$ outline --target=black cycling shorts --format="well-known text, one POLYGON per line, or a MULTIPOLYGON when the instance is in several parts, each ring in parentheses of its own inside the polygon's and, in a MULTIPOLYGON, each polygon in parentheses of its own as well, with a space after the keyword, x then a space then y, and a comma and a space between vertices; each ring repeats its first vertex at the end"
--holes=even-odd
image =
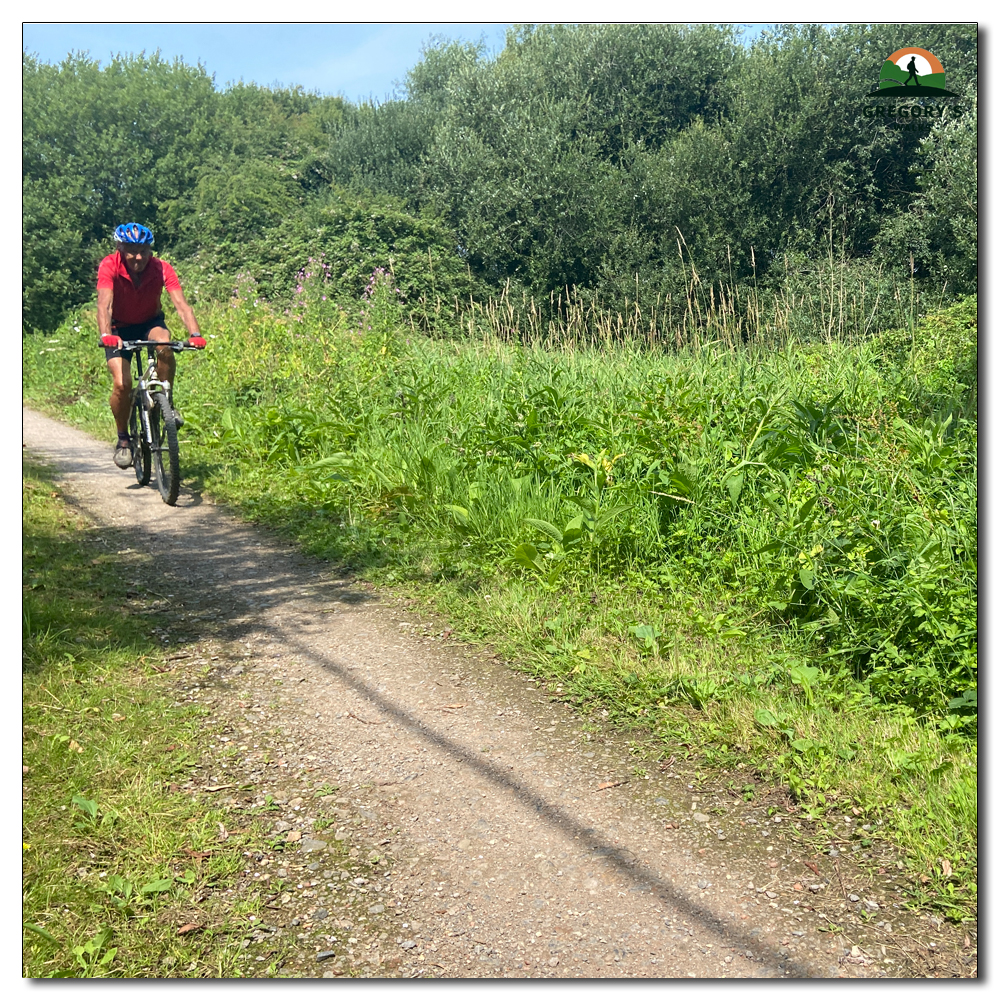
MULTIPOLYGON (((141 323, 123 326, 112 327, 112 333, 126 341, 148 339, 148 334, 151 329, 158 327, 166 329, 165 315, 161 312, 148 320, 141 323)), ((109 360, 114 357, 121 357, 130 362, 133 352, 116 348, 105 347, 106 359, 109 360)))

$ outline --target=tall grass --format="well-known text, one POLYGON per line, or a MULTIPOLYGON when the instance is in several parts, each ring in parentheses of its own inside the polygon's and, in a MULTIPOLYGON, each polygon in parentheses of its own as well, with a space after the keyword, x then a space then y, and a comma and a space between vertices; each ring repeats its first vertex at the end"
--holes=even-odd
MULTIPOLYGON (((725 296, 702 302, 695 286, 684 308, 693 323, 672 328, 642 310, 610 317, 568 300, 560 325, 544 324, 533 304, 504 298, 466 314, 466 339, 441 342, 407 330, 390 275, 380 275, 360 303, 282 313, 249 296, 201 309, 202 325, 216 336, 204 357, 185 356, 177 394, 185 410, 184 466, 205 488, 297 536, 308 548, 378 579, 434 594, 470 637, 485 638, 526 661, 584 708, 599 706, 648 727, 656 738, 725 763, 753 759, 762 772, 786 783, 813 814, 848 800, 889 822, 916 857, 926 859, 930 843, 908 835, 897 805, 950 801, 974 775, 976 708, 976 487, 975 300, 967 300, 916 325, 871 336, 869 302, 841 309, 838 287, 816 291, 813 304, 771 302, 770 327, 753 327, 725 296), (827 324, 807 343, 794 334, 814 306, 827 324)), ((64 415, 107 433, 102 366, 87 338, 67 342, 72 325, 92 328, 84 315, 52 338, 25 341, 26 394, 33 400, 62 400, 64 415)), ((960 841, 966 880, 975 864, 975 829, 966 825, 960 841)))
MULTIPOLYGON (((757 615, 803 630, 815 639, 814 655, 828 667, 870 677, 887 698, 938 714, 975 685, 976 422, 968 371, 943 352, 923 371, 887 360, 884 340, 732 349, 716 343, 664 353, 629 339, 615 345, 580 345, 567 326, 560 347, 517 344, 493 335, 464 344, 400 337, 388 274, 381 293, 368 299, 359 325, 343 311, 321 326, 276 315, 265 305, 239 300, 205 318, 223 333, 203 364, 190 366, 194 454, 221 469, 229 482, 268 479, 255 503, 278 499, 345 557, 352 546, 339 541, 342 526, 392 549, 417 533, 441 560, 529 574, 550 587, 561 577, 639 573, 667 591, 691 578, 722 589, 757 615)), ((30 381, 43 388, 66 354, 59 338, 26 353, 30 381)), ((82 382, 100 384, 99 365, 91 359, 82 382)), ((976 315, 964 304, 945 316, 976 315)))
POLYGON ((595 296, 590 290, 567 287, 541 302, 508 281, 498 295, 466 302, 436 303, 432 309, 424 300, 406 311, 412 333, 457 327, 465 339, 537 344, 551 350, 563 347, 604 349, 625 344, 641 345, 645 349, 695 349, 717 342, 731 349, 750 343, 777 349, 788 343, 822 341, 860 342, 889 327, 912 331, 915 320, 926 309, 943 306, 945 288, 932 292, 873 263, 849 259, 831 248, 829 261, 821 262, 785 256, 765 280, 703 280, 695 263, 683 260, 687 248, 680 240, 681 266, 671 273, 671 283, 654 295, 637 277, 634 293, 614 302, 595 296))

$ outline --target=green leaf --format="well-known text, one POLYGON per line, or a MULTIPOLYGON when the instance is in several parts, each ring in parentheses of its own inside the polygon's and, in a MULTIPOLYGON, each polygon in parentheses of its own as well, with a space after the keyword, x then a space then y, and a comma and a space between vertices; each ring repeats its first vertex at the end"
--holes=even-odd
POLYGON ((802 665, 795 665, 789 668, 789 676, 792 683, 800 686, 807 687, 813 685, 819 677, 820 671, 818 667, 802 665))
POLYGON ((948 710, 953 712, 965 709, 970 709, 974 711, 978 710, 978 696, 977 689, 971 689, 965 691, 959 696, 951 700, 948 705, 948 710))
POLYGON ((766 709, 761 708, 754 711, 754 718, 760 725, 771 728, 778 728, 781 724, 772 712, 766 709))
POLYGON ((518 478, 511 477, 510 482, 516 494, 520 497, 524 491, 530 489, 534 478, 534 474, 530 473, 518 478))
POLYGON ((103 891, 110 893, 119 893, 127 900, 131 896, 133 888, 133 884, 120 876, 113 874, 108 877, 107 884, 103 891))
POLYGON ((319 459, 302 467, 309 470, 323 468, 335 467, 340 468, 353 468, 355 464, 354 458, 350 455, 346 453, 336 453, 336 454, 319 459))
POLYGON ((800 507, 797 513, 795 522, 797 526, 802 525, 809 515, 819 498, 818 494, 805 501, 800 507))
POLYGON ((452 513, 456 522, 462 526, 467 528, 469 521, 469 510, 457 505, 446 504, 444 508, 452 513))
POLYGON ((729 477, 726 483, 730 496, 732 502, 734 506, 737 504, 744 485, 745 477, 743 473, 739 473, 729 477))
POLYGON ((765 506, 773 512, 778 518, 783 520, 785 516, 785 508, 776 502, 777 494, 766 495, 762 498, 765 506))
POLYGON ((173 885, 173 879, 159 879, 146 884, 140 888, 139 892, 143 895, 147 895, 164 892, 170 890, 173 885))
POLYGON ((811 590, 815 587, 816 579, 816 575, 813 570, 806 568, 802 568, 799 572, 799 578, 802 584, 807 590, 811 590))
POLYGON ((647 649, 652 649, 656 640, 661 634, 654 626, 643 624, 642 625, 632 626, 629 631, 633 635, 644 643, 647 649))
POLYGON ((96 818, 98 811, 98 807, 97 802, 76 794, 72 799, 72 803, 92 819, 96 818))
POLYGON ((23 922, 22 927, 26 930, 32 931, 45 939, 53 943, 58 944, 58 940, 50 933, 42 927, 37 924, 29 922, 23 922))
POLYGON ((532 518, 526 518, 524 522, 547 535, 558 543, 562 543, 563 534, 557 527, 549 522, 543 520, 532 518))
POLYGON ((534 546, 529 543, 523 543, 515 548, 513 558, 516 562, 525 567, 539 572, 544 574, 546 570, 545 566, 539 558, 537 550, 534 546))
POLYGON ((597 520, 597 528, 602 528, 621 514, 632 509, 634 505, 630 504, 617 504, 604 509, 601 513, 597 520))
POLYGON ((690 476, 683 469, 675 469, 668 475, 662 472, 660 475, 661 482, 665 485, 671 488, 674 493, 684 497, 689 497, 695 492, 695 484, 690 476))
POLYGON ((572 503, 581 508, 588 514, 593 515, 595 511, 595 503, 593 499, 589 497, 584 497, 573 495, 564 497, 568 503, 572 503))

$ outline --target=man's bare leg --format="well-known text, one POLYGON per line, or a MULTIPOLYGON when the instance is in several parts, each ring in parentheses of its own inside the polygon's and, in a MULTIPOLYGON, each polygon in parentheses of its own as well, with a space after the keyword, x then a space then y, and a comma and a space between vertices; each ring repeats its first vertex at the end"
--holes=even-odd
MULTIPOLYGON (((157 374, 160 379, 169 382, 170 388, 168 395, 170 405, 174 412, 177 428, 183 426, 184 420, 174 403, 174 381, 176 374, 176 361, 174 353, 169 347, 156 348, 157 356, 157 374)), ((154 327, 149 332, 147 339, 167 342, 171 339, 169 331, 164 327, 154 327)))
MULTIPOLYGON (((157 374, 160 379, 168 381, 173 388, 176 369, 176 360, 173 351, 168 348, 156 348, 157 358, 157 374)), ((147 339, 156 341, 167 342, 171 339, 169 331, 164 327, 154 327, 149 330, 147 339)))
POLYGON ((119 440, 128 438, 128 420, 130 413, 132 381, 129 366, 122 357, 113 357, 108 359, 107 364, 113 380, 113 387, 109 402, 115 421, 119 440))

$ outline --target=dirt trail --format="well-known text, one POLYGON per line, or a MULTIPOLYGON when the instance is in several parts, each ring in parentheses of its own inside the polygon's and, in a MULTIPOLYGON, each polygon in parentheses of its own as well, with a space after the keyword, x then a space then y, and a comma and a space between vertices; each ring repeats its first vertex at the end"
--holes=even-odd
MULTIPOLYGON (((793 817, 743 805, 740 799, 694 792, 675 771, 635 758, 614 732, 597 732, 531 682, 478 651, 426 636, 427 617, 399 602, 381 598, 185 489, 173 510, 111 463, 111 446, 25 409, 23 431, 25 447, 56 466, 67 495, 95 522, 121 532, 120 545, 151 549, 164 575, 163 593, 194 622, 221 617, 247 657, 239 681, 257 690, 258 716, 233 706, 236 715, 262 725, 268 701, 289 735, 288 764, 310 769, 316 778, 338 786, 344 829, 304 837, 303 848, 322 854, 324 837, 348 837, 392 856, 384 900, 394 895, 411 939, 384 944, 399 950, 401 974, 467 977, 858 977, 956 974, 944 957, 946 929, 908 915, 891 901, 891 871, 884 883, 850 891, 847 857, 836 875, 831 858, 804 854, 793 838, 793 817), (817 876, 803 862, 819 863, 817 876)), ((262 789, 273 774, 263 761, 257 768, 262 789)))

